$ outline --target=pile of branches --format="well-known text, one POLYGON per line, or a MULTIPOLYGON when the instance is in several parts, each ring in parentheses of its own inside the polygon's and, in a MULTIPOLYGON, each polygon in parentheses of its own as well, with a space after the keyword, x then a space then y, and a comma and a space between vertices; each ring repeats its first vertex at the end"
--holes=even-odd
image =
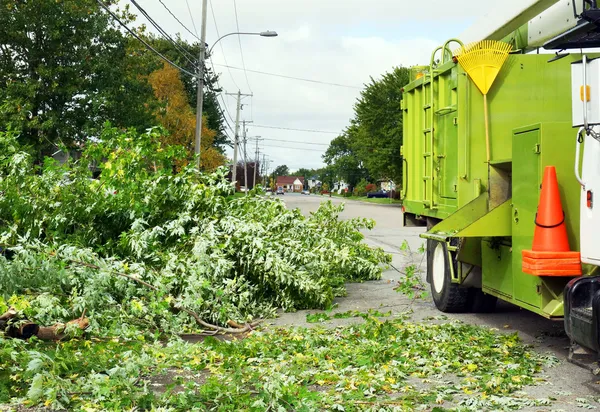
POLYGON ((286 310, 328 307, 335 297, 345 294, 345 282, 378 279, 389 256, 379 249, 372 249, 362 242, 361 229, 372 228, 374 222, 364 219, 340 220, 339 215, 343 207, 325 203, 308 218, 296 210, 288 210, 280 200, 263 197, 259 189, 244 198, 233 198, 233 186, 226 179, 226 169, 204 175, 186 164, 183 148, 162 144, 162 131, 155 129, 143 134, 106 127, 98 142, 90 145, 79 158, 62 164, 47 158, 43 165, 34 163, 26 148, 20 147, 14 134, 0 133, 0 313, 13 313, 2 328, 14 331, 26 324, 55 325, 57 332, 52 339, 64 337, 65 331, 87 330, 95 335, 135 336, 141 331, 158 335, 189 333, 244 333, 256 326, 256 319, 273 316, 278 308, 286 310), (85 320, 85 326, 69 327, 74 319, 85 320))

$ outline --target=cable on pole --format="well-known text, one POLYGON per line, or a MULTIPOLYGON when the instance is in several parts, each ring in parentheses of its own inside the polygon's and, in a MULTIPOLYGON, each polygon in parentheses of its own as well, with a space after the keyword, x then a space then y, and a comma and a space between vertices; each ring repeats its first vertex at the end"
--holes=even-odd
POLYGON ((104 4, 101 0, 97 0, 98 3, 128 32, 145 46, 146 48, 154 53, 163 60, 179 70, 184 73, 193 77, 197 77, 197 75, 181 67, 167 58, 134 32, 121 21, 116 14, 113 13, 106 4, 104 4))
POLYGON ((293 140, 278 139, 266 138, 261 137, 260 139, 253 138, 249 138, 249 139, 258 140, 265 140, 279 142, 294 143, 308 145, 324 146, 328 146, 331 144, 327 143, 318 143, 301 141, 293 140))
POLYGON ((362 87, 341 84, 316 80, 278 74, 243 68, 236 67, 223 64, 214 64, 217 66, 226 67, 231 69, 238 70, 244 70, 245 72, 249 72, 254 73, 271 76, 289 79, 307 82, 313 83, 333 86, 354 89, 358 90, 362 90, 362 87))
POLYGON ((177 43, 146 11, 146 10, 139 5, 136 0, 130 0, 131 2, 142 14, 159 32, 165 39, 173 45, 176 49, 180 51, 182 55, 193 67, 197 69, 195 60, 194 62, 195 57, 177 43))
MULTIPOLYGON (((159 0, 159 1, 163 6, 180 25, 189 33, 195 38, 198 40, 200 40, 196 33, 195 35, 186 25, 184 25, 177 17, 166 5, 163 1, 164 0, 159 0)), ((192 18, 192 22, 193 24, 193 20, 192 18)))
POLYGON ((200 41, 198 34, 198 33, 193 16, 188 0, 186 0, 186 3, 188 11, 194 30, 196 34, 196 39, 197 37, 200 41))
MULTIPOLYGON (((221 38, 219 31, 217 22, 216 17, 212 3, 212 0, 209 0, 209 4, 211 9, 211 12, 213 19, 217 36, 217 38, 221 38)), ((236 82, 234 77, 231 71, 232 70, 228 68, 228 72, 236 89, 240 89, 240 88, 236 82)), ((228 64, 227 61, 224 50, 223 45, 223 43, 219 42, 219 45, 226 65, 228 64)), ((213 57, 209 55, 209 58, 213 57)), ((214 64, 213 66, 213 71, 214 69, 214 64)), ((212 61, 211 59, 211 63, 212 65, 212 61)))
MULTIPOLYGON (((252 91, 248 78, 245 63, 242 45, 241 40, 241 36, 242 35, 238 34, 238 40, 240 51, 242 63, 242 66, 244 71, 246 82, 248 86, 250 93, 252 93, 252 91)), ((236 0, 233 0, 234 8, 236 23, 237 31, 240 32, 239 23, 238 17, 236 0)))
POLYGON ((296 128, 282 127, 276 126, 260 125, 254 124, 253 127, 272 129, 282 130, 295 131, 304 132, 315 133, 334 134, 338 135, 342 133, 337 132, 320 130, 310 129, 302 129, 296 128))

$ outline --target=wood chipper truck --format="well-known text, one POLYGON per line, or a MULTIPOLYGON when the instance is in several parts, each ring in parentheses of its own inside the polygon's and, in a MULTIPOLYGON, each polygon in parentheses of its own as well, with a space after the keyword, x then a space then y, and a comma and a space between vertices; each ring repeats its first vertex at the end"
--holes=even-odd
POLYGON ((600 174, 600 56, 585 51, 600 46, 600 10, 594 0, 554 1, 524 1, 517 13, 493 24, 483 25, 486 31, 465 47, 460 40, 451 40, 434 51, 428 66, 413 67, 411 81, 403 90, 403 194, 404 222, 406 226, 427 226, 427 231, 421 236, 427 240, 427 278, 436 307, 443 312, 491 311, 499 298, 550 319, 564 320, 566 332, 579 350, 600 354, 600 174), (556 51, 555 55, 535 53, 541 47, 556 51))

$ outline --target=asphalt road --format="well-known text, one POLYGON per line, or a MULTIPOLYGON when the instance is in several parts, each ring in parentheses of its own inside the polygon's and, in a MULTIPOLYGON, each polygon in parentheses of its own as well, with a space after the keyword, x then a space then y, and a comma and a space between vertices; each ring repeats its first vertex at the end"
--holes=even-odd
MULTIPOLYGON (((597 400, 600 395, 600 377, 595 376, 587 370, 567 362, 569 341, 563 330, 563 322, 551 321, 530 312, 505 303, 499 303, 495 313, 487 314, 457 314, 448 316, 468 323, 497 328, 500 333, 512 333, 517 332, 523 341, 532 345, 538 352, 554 354, 560 361, 559 365, 545 370, 542 374, 548 378, 546 384, 527 388, 526 393, 533 398, 546 398, 550 397, 558 399, 549 407, 531 408, 535 411, 582 410, 577 405, 576 398, 587 398, 592 406, 600 410, 600 404, 597 400)), ((364 217, 375 219, 376 227, 371 231, 365 232, 365 241, 371 245, 380 247, 392 255, 392 265, 401 272, 409 263, 419 267, 423 278, 426 270, 423 255, 416 252, 425 241, 418 236, 423 230, 419 228, 404 228, 402 224, 402 213, 399 205, 379 205, 333 197, 331 201, 335 203, 346 203, 342 218, 364 217), (405 240, 409 245, 412 252, 404 252, 399 249, 405 240)), ((414 322, 440 314, 429 297, 423 300, 413 300, 393 290, 402 274, 392 268, 383 273, 382 280, 348 285, 348 296, 336 300, 337 306, 336 311, 379 309, 396 313, 412 312, 414 322)), ((330 200, 329 197, 312 195, 287 194, 281 197, 289 208, 298 208, 306 215, 318 208, 321 202, 330 200)), ((312 326, 306 320, 306 314, 319 311, 301 311, 294 313, 282 313, 273 323, 277 325, 312 326)), ((329 326, 359 321, 355 319, 334 319, 325 323, 329 326)))

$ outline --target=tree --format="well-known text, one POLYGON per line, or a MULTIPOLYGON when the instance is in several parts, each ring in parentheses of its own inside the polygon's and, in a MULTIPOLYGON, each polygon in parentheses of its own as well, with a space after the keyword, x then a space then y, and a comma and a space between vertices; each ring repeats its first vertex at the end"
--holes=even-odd
POLYGON ((402 67, 396 67, 389 73, 384 74, 380 80, 371 79, 371 83, 361 92, 361 96, 355 105, 355 117, 349 130, 353 136, 354 148, 359 158, 371 176, 377 179, 391 179, 397 182, 402 182, 402 160, 400 156, 400 149, 403 140, 402 129, 402 112, 400 108, 400 102, 402 98, 402 89, 410 80, 409 69, 402 67))
MULTIPOLYGON (((206 65, 204 72, 204 90, 203 113, 207 120, 207 127, 216 132, 213 141, 213 146, 223 154, 226 145, 231 146, 231 143, 225 132, 226 128, 224 114, 221 109, 218 100, 218 96, 222 91, 218 86, 218 76, 213 71, 210 66, 206 65)), ((196 72, 195 63, 199 55, 200 47, 199 42, 190 44, 183 39, 178 35, 174 37, 177 47, 165 38, 156 36, 152 34, 147 34, 147 41, 156 49, 175 63, 191 72, 196 72), (190 64, 194 61, 194 65, 190 64)), ((195 112, 197 93, 197 83, 196 78, 188 75, 181 76, 188 102, 195 112)), ((151 53, 147 53, 154 66, 152 71, 161 67, 163 62, 151 53)), ((137 43, 135 44, 139 47, 144 47, 137 43)))
MULTIPOLYGON (((179 70, 164 62, 163 68, 152 73, 149 77, 149 81, 153 88, 154 94, 161 106, 156 113, 157 119, 170 133, 166 140, 167 144, 184 146, 188 153, 188 159, 192 160, 195 149, 195 137, 196 117, 188 102, 179 70)), ((224 156, 213 147, 213 142, 216 132, 208 128, 206 117, 203 117, 202 122, 201 163, 203 169, 212 171, 226 162, 224 156)))
POLYGON ((384 74, 380 80, 372 79, 362 92, 354 107, 355 114, 349 125, 343 134, 332 140, 328 149, 323 157, 326 163, 332 167, 337 176, 353 187, 362 179, 370 180, 389 179, 398 182, 402 182, 402 161, 400 155, 400 148, 402 144, 402 113, 400 107, 402 95, 401 89, 409 82, 409 69, 401 67, 396 67, 389 73, 384 74))
POLYGON ((326 152, 323 156, 326 163, 332 167, 332 171, 336 173, 336 178, 344 180, 352 188, 362 179, 366 177, 368 173, 363 167, 358 155, 356 148, 356 144, 353 140, 355 136, 354 128, 351 127, 343 134, 332 140, 326 152))
MULTIPOLYGON (((145 99, 151 91, 142 78, 126 75, 130 61, 126 52, 127 40, 94 0, 49 0, 27 1, 0 0, 0 76, 3 80, 0 85, 0 127, 19 130, 21 142, 31 145, 40 153, 54 151, 59 143, 70 146, 84 139, 107 119, 118 125, 135 126, 148 123, 151 117, 144 105, 145 99)), ((124 13, 123 19, 129 23, 131 17, 124 13)))
POLYGON ((274 169, 273 174, 273 175, 278 176, 285 176, 289 175, 290 172, 288 166, 286 165, 281 165, 274 169))
MULTIPOLYGON (((141 132, 157 124, 155 117, 158 103, 148 79, 150 74, 162 68, 164 62, 132 36, 124 33, 118 23, 102 9, 95 0, 0 0, 0 96, 0 130, 12 129, 19 131, 20 141, 33 147, 39 156, 55 152, 57 148, 78 146, 92 136, 97 136, 103 123, 107 121, 120 128, 134 128, 141 132)), ((199 49, 199 43, 191 44, 175 36, 176 47, 168 40, 145 33, 143 25, 135 31, 157 50, 182 67, 194 73, 199 49)), ((225 134, 224 119, 216 97, 221 92, 216 85, 217 76, 208 68, 205 72, 206 95, 204 110, 208 127, 214 131, 213 144, 221 153, 228 142, 225 134)), ((182 79, 186 98, 195 112, 196 79, 185 75, 182 79)), ((122 21, 130 26, 136 17, 125 8, 117 13, 122 21)), ((109 5, 115 5, 119 0, 104 0, 109 5)))

